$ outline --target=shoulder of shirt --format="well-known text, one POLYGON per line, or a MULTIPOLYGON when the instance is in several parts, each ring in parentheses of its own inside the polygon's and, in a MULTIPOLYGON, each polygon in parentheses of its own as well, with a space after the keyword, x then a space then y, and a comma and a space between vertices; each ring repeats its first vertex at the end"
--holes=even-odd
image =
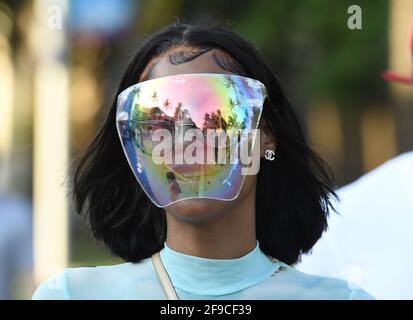
POLYGON ((39 285, 32 296, 32 300, 67 300, 72 299, 72 291, 80 291, 84 288, 91 288, 99 285, 110 286, 118 280, 126 278, 132 268, 134 269, 134 275, 138 278, 140 277, 145 278, 150 270, 150 259, 144 259, 137 263, 126 262, 121 264, 102 266, 88 266, 82 267, 66 268, 62 271, 50 277, 39 285))
MULTIPOLYGON (((284 282, 287 286, 292 296, 296 296, 300 299, 308 299, 315 300, 320 299, 330 300, 334 299, 341 300, 371 300, 375 298, 362 289, 343 280, 324 276, 313 275, 302 272, 291 266, 280 261, 279 260, 280 267, 274 273, 271 278, 271 280, 284 282), (292 292, 296 289, 297 295, 292 292), (298 294, 300 293, 304 294, 301 296, 298 294)), ((281 284, 277 283, 277 287, 281 284)))

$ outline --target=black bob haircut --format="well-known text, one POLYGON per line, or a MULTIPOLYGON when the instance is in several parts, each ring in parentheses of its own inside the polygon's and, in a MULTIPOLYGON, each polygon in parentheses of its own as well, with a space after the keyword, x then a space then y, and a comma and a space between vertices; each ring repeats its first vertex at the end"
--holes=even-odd
MULTIPOLYGON (((331 198, 336 196, 333 189, 332 174, 325 164, 308 146, 294 110, 284 94, 279 82, 262 56, 253 45, 226 27, 195 25, 174 22, 146 38, 142 43, 127 67, 115 96, 128 87, 138 82, 145 68, 152 59, 161 55, 178 46, 185 46, 193 49, 168 56, 171 63, 179 64, 190 60, 212 49, 216 49, 227 54, 230 60, 223 55, 214 55, 215 62, 222 68, 236 74, 260 80, 266 87, 268 95, 263 108, 263 117, 277 140, 276 160, 272 162, 263 160, 257 178, 256 207, 256 232, 260 247, 263 252, 288 264, 293 264, 299 261, 301 254, 308 253, 327 228, 327 218, 332 205, 331 198)), ((115 99, 98 133, 76 165, 73 178, 73 197, 76 211, 84 215, 95 238, 103 242, 111 253, 129 262, 136 262, 149 257, 162 248, 166 237, 166 219, 164 210, 153 205, 139 185, 128 164, 120 143, 115 123, 116 99, 115 99)))

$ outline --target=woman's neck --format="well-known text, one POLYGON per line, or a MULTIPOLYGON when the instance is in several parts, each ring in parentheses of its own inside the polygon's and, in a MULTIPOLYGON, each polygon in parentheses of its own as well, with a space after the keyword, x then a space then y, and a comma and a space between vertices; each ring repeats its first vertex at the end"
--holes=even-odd
POLYGON ((175 251, 190 255, 207 258, 216 259, 233 259, 241 257, 253 250, 256 245, 255 218, 255 191, 251 193, 229 210, 220 214, 206 221, 194 223, 179 220, 171 214, 166 213, 167 221, 167 233, 166 242, 168 246, 175 251))

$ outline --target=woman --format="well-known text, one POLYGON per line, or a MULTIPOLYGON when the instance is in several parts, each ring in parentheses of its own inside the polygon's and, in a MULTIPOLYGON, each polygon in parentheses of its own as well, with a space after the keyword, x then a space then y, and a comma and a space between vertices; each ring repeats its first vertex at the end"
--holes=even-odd
POLYGON ((85 208, 93 235, 126 262, 118 265, 67 269, 42 284, 34 294, 33 299, 332 299, 372 298, 361 289, 350 289, 344 281, 307 275, 290 266, 298 261, 302 253, 309 252, 327 226, 327 216, 331 208, 330 197, 335 197, 331 178, 323 162, 307 145, 296 116, 277 79, 255 47, 231 31, 215 27, 204 27, 175 23, 151 35, 144 41, 127 68, 117 92, 118 99, 113 103, 105 122, 78 165, 74 177, 74 197, 79 213, 85 208), (180 144, 177 138, 170 146, 168 135, 154 137, 164 127, 174 138, 198 128, 208 139, 208 131, 228 134, 224 142, 237 146, 245 142, 259 159, 260 169, 254 172, 252 160, 242 163, 236 152, 232 163, 225 163, 230 147, 217 145, 217 140, 202 140, 196 132, 190 141, 201 141, 197 150, 186 139, 180 144), (192 161, 193 152, 186 152, 190 149, 200 151, 214 150, 207 163, 192 161), (172 151, 182 151, 187 159, 182 163, 178 162, 179 156, 172 151), (163 150, 159 152, 158 144, 163 144, 163 150))

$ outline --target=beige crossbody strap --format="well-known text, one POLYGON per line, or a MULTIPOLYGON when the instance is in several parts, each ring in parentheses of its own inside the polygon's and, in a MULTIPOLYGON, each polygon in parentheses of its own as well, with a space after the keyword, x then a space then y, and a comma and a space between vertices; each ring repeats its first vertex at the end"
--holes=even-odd
POLYGON ((179 300, 179 299, 172 284, 166 271, 161 260, 159 251, 158 253, 153 254, 151 258, 155 271, 160 282, 163 290, 168 300, 179 300))

